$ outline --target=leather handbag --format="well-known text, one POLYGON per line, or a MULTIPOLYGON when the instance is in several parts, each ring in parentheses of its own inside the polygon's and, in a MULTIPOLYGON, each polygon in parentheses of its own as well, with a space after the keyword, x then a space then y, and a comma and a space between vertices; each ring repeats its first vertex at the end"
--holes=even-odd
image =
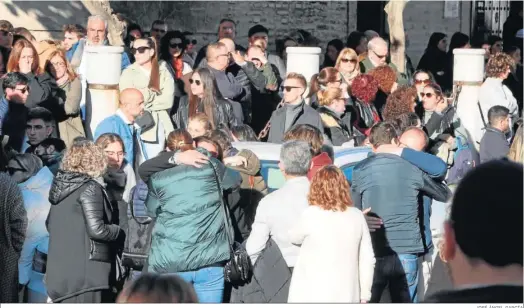
POLYGON ((141 134, 151 129, 155 126, 155 121, 150 111, 144 110, 142 114, 143 115, 141 115, 135 119, 135 123, 140 126, 141 130, 141 134))
POLYGON ((223 215, 225 229, 230 250, 230 259, 224 267, 224 276, 225 280, 235 286, 242 285, 250 281, 252 273, 252 266, 250 258, 245 248, 240 243, 236 242, 229 231, 233 229, 231 225, 229 209, 224 200, 222 184, 215 167, 212 162, 209 162, 213 168, 217 183, 219 196, 221 203, 221 211, 223 215))

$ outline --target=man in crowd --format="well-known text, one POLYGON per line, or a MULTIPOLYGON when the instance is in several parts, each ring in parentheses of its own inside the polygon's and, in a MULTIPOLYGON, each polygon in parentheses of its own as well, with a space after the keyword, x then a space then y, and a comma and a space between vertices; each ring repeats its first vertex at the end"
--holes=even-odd
MULTIPOLYGON (((236 34, 236 24, 233 20, 225 18, 220 21, 218 29, 218 40, 225 38, 228 38, 234 41, 236 34)), ((208 45, 201 47, 198 53, 194 62, 194 69, 198 68, 201 61, 206 58, 208 45)), ((242 46, 235 44, 235 50, 238 50, 242 52, 246 50, 242 46)))
POLYGON ((50 111, 45 108, 41 107, 35 107, 30 110, 28 114, 26 128, 26 134, 28 141, 29 147, 25 151, 25 153, 35 153, 36 148, 46 139, 50 137, 53 132, 53 117, 50 111))
POLYGON ((16 72, 12 72, 7 74, 2 80, 3 95, 0 99, 0 121, 1 131, 3 135, 8 135, 9 137, 8 145, 17 152, 21 151, 25 133, 25 127, 27 119, 28 110, 25 105, 25 103, 29 94, 28 79, 23 74, 16 72))
POLYGON ((490 160, 499 159, 507 156, 509 152, 510 146, 509 142, 507 140, 506 135, 510 130, 510 122, 511 124, 509 109, 503 106, 498 106, 498 105, 490 108, 488 112, 488 119, 489 125, 486 129, 480 144, 480 162, 483 163, 490 160))
POLYGON ((269 40, 269 30, 262 25, 255 25, 249 29, 248 34, 249 46, 255 46, 256 41, 261 41, 265 44, 263 46, 259 46, 264 50, 265 56, 270 64, 276 67, 280 76, 286 76, 286 68, 285 64, 282 59, 278 56, 267 52, 267 48, 269 40))
MULTIPOLYGON (((419 276, 419 263, 418 256, 425 252, 421 228, 419 222, 419 194, 422 193, 436 200, 444 202, 448 199, 451 193, 445 184, 434 181, 431 177, 409 162, 396 155, 386 153, 371 153, 368 158, 358 164, 353 171, 352 196, 356 208, 364 209, 371 216, 375 216, 381 219, 383 223, 381 228, 372 233, 372 238, 376 261, 371 302, 379 302, 385 287, 389 286, 390 295, 393 302, 417 302, 417 288, 419 276)), ((370 142, 375 152, 383 145, 399 145, 396 129, 393 124, 386 122, 380 122, 372 127, 370 135, 370 142)))
POLYGON ((79 41, 84 38, 86 34, 86 30, 81 25, 77 24, 69 24, 63 26, 64 39, 62 43, 62 46, 66 52, 66 56, 67 60, 71 62, 73 56, 79 44, 79 41))
POLYGON ((289 73, 283 85, 284 92, 283 97, 284 106, 276 110, 272 113, 270 120, 270 127, 268 139, 268 142, 273 143, 281 143, 286 132, 293 126, 297 124, 309 124, 323 131, 323 125, 319 114, 311 107, 304 102, 303 95, 307 86, 307 82, 303 75, 295 73, 289 73))
POLYGON ((290 269, 294 268, 300 251, 300 247, 292 244, 288 238, 288 233, 291 227, 297 223, 302 213, 309 205, 307 198, 309 191, 310 183, 307 176, 311 163, 311 152, 308 144, 301 141, 288 141, 282 145, 280 153, 280 160, 279 167, 283 174, 286 180, 285 184, 278 190, 269 194, 261 200, 257 208, 254 222, 252 226, 252 230, 246 244, 246 250, 254 264, 264 249, 270 237, 274 240, 280 250, 285 261, 290 269))
POLYGON ((165 35, 168 30, 168 25, 164 22, 166 21, 159 20, 155 20, 152 24, 150 32, 151 36, 155 38, 156 41, 159 45, 161 38, 165 35))
POLYGON ((34 154, 38 156, 42 161, 44 166, 48 167, 51 172, 52 172, 55 176, 57 172, 65 151, 66 147, 65 143, 62 139, 56 138, 47 138, 40 143, 35 149, 34 154))
POLYGON ((132 165, 138 180, 138 166, 144 161, 148 159, 144 147, 144 145, 140 137, 140 128, 135 122, 136 118, 143 114, 144 106, 144 98, 142 94, 139 90, 133 88, 129 88, 123 90, 120 94, 120 107, 115 114, 105 119, 97 126, 94 137, 95 141, 101 135, 105 133, 113 133, 118 135, 122 138, 126 152, 125 157, 128 163, 132 165))
POLYGON ((398 71, 397 67, 392 63, 388 63, 387 58, 388 60, 389 51, 388 44, 385 40, 380 37, 375 37, 368 41, 368 50, 366 58, 360 62, 361 73, 365 73, 376 67, 384 65, 388 65, 394 69, 397 74, 397 83, 400 85, 407 84, 408 82, 398 71))
MULTIPOLYGON (((9 21, 5 20, 0 20, 0 46, 1 46, 9 50, 11 49, 13 36, 12 32, 13 30, 13 26, 9 21)), ((7 63, 7 59, 2 60, 7 63)))
POLYGON ((455 193, 451 208, 449 220, 444 225, 444 243, 441 255, 449 270, 455 290, 438 292, 426 300, 427 302, 450 303, 523 303, 523 248, 523 165, 503 159, 488 162, 480 165, 467 174, 460 183, 455 193))

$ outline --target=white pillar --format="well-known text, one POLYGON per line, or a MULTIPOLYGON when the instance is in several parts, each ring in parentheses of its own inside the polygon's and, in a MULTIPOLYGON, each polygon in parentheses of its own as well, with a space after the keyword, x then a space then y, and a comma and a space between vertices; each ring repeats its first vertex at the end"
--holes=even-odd
POLYGON ((480 142, 479 135, 481 128, 479 121, 479 112, 477 103, 479 98, 479 93, 480 87, 484 79, 484 57, 485 53, 484 49, 456 49, 453 51, 454 57, 454 62, 453 77, 454 83, 463 82, 460 93, 457 99, 457 114, 460 120, 461 124, 466 130, 470 144, 479 150, 479 145, 476 141, 480 142))
POLYGON ((303 96, 306 97, 309 90, 309 85, 311 77, 319 72, 321 48, 317 47, 286 47, 287 57, 287 73, 293 72, 301 74, 305 77, 308 84, 308 88, 303 96))
POLYGON ((95 130, 99 123, 116 112, 119 105, 119 91, 118 87, 121 73, 121 68, 122 54, 124 51, 124 47, 108 46, 86 46, 87 65, 86 74, 87 85, 86 112, 86 128, 91 130, 91 136, 94 136, 95 130))

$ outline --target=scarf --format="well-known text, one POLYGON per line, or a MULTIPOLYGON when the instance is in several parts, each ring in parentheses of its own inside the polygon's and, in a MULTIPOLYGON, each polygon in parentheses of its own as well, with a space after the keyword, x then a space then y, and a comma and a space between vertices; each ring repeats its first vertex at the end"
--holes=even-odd
POLYGON ((123 168, 126 164, 124 162, 120 168, 108 167, 106 172, 103 177, 104 181, 106 184, 106 190, 108 194, 109 198, 111 202, 117 201, 121 201, 123 198, 123 191, 124 193, 127 178, 123 168))
POLYGON ((183 57, 178 57, 172 61, 172 67, 173 67, 175 71, 175 75, 176 79, 181 79, 184 65, 182 58, 183 57))

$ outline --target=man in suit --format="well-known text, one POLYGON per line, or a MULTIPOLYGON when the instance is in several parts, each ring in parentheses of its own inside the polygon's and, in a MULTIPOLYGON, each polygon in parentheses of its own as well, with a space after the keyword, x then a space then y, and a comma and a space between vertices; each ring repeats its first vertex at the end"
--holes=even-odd
POLYGON ((441 253, 442 258, 447 264, 455 289, 436 293, 429 297, 425 302, 450 303, 523 303, 523 297, 523 231, 523 165, 502 159, 481 164, 466 175, 457 188, 451 208, 450 218, 444 225, 444 243, 441 253))

